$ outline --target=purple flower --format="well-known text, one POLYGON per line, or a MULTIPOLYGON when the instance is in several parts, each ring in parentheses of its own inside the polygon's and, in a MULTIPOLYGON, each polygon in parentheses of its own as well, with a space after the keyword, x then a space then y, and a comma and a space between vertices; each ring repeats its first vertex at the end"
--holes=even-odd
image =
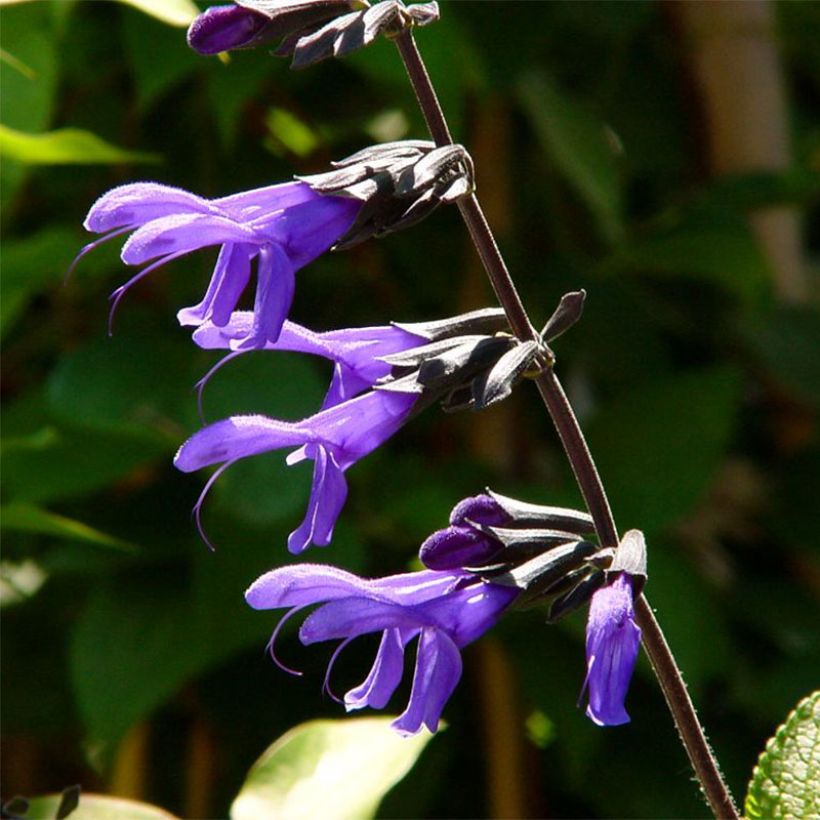
POLYGON ((489 629, 518 594, 516 589, 491 584, 461 571, 439 572, 428 570, 368 581, 331 566, 303 564, 279 568, 263 575, 246 591, 246 600, 254 609, 291 608, 272 637, 271 647, 282 624, 293 613, 307 606, 322 604, 305 619, 298 634, 303 645, 334 639, 343 640, 331 659, 325 681, 326 688, 332 666, 341 649, 351 640, 365 634, 382 632, 381 640, 372 668, 363 682, 346 693, 343 700, 347 711, 368 707, 383 709, 399 685, 404 671, 404 652, 409 643, 418 637, 412 688, 407 708, 391 725, 402 734, 415 734, 423 725, 435 732, 443 709, 460 678, 463 669, 459 650, 489 629))
MULTIPOLYGON (((343 402, 372 387, 380 379, 390 374, 392 367, 380 358, 426 344, 426 339, 394 325, 343 329, 318 333, 286 320, 279 337, 275 342, 266 342, 264 349, 307 353, 320 356, 334 362, 333 377, 321 409, 327 409, 343 402)), ((251 331, 254 319, 251 312, 235 311, 225 326, 219 327, 207 319, 193 334, 194 341, 204 349, 236 349, 251 331)), ((229 354, 199 382, 201 386, 225 362, 236 354, 229 354)))
POLYGON ((252 320, 237 343, 237 348, 257 348, 277 339, 292 302, 295 285, 295 272, 328 249, 353 223, 361 204, 349 199, 318 195, 305 183, 291 182, 210 200, 176 188, 155 183, 137 183, 120 186, 103 195, 92 207, 84 223, 86 230, 106 235, 84 247, 77 259, 106 240, 133 231, 123 247, 121 257, 129 265, 149 264, 112 294, 112 313, 125 292, 144 276, 173 259, 207 246, 221 246, 211 280, 202 302, 177 313, 181 325, 200 325, 209 319, 216 326, 226 325, 251 277, 252 262, 256 264, 256 289, 252 320))
POLYGON ((589 691, 589 701, 586 713, 597 725, 617 725, 629 722, 630 718, 623 705, 637 658, 642 630, 635 624, 632 579, 628 573, 622 571, 612 582, 594 593, 590 605, 586 634, 587 675, 584 686, 589 691))
POLYGON ((330 542, 334 526, 346 499, 347 487, 344 473, 350 466, 384 442, 404 424, 417 398, 415 394, 376 390, 336 405, 298 422, 286 422, 260 415, 231 417, 212 424, 199 431, 184 443, 175 457, 175 466, 185 472, 216 464, 222 465, 207 483, 195 508, 197 519, 205 495, 221 472, 239 459, 287 447, 298 447, 286 458, 289 466, 307 458, 315 461, 312 486, 305 520, 288 538, 288 549, 294 553, 302 552, 311 542, 322 547, 330 542))

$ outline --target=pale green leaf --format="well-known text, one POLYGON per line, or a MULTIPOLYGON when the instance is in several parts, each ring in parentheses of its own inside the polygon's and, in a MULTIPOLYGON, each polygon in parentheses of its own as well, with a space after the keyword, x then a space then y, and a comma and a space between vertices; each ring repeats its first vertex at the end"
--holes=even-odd
POLYGON ((5 530, 34 533, 75 541, 81 541, 121 551, 131 552, 136 548, 132 545, 80 522, 54 513, 32 504, 13 503, 0 507, 0 527, 5 530))
POLYGON ((169 25, 180 27, 187 27, 199 13, 197 6, 190 0, 118 0, 123 4, 132 6, 149 15, 169 25))
POLYGON ((334 721, 313 721, 298 726, 277 740, 254 765, 231 808, 231 820, 255 820, 261 817, 276 817, 280 820, 309 820, 319 817, 329 820, 362 820, 373 816, 382 798, 411 768, 432 736, 426 731, 412 737, 402 737, 390 728, 391 717, 369 717, 334 721))
MULTIPOLYGON (((74 820, 172 820, 175 816, 156 806, 122 798, 99 794, 80 794, 78 807, 69 815, 74 820)), ((49 795, 31 799, 25 816, 27 820, 52 820, 55 816, 63 795, 49 795)))
POLYGON ((749 818, 807 818, 820 816, 820 691, 816 691, 800 702, 769 741, 755 768, 745 803, 745 815, 749 818))
POLYGON ((29 164, 58 165, 67 164, 150 163, 161 162, 159 155, 143 152, 132 151, 112 145, 90 132, 81 129, 67 128, 39 134, 29 134, 0 124, 0 154, 5 158, 29 164))

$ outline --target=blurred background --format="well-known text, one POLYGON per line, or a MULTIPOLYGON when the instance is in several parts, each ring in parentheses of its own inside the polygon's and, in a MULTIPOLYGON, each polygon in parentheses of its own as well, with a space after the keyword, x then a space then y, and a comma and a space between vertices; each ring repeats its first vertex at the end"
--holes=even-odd
MULTIPOLYGON (((62 277, 86 239, 80 223, 94 199, 118 183, 150 178, 214 197, 312 172, 374 141, 427 137, 397 54, 389 42, 297 74, 262 50, 205 60, 186 49, 184 3, 44 1, 2 4, 2 335, 3 339, 2 786, 4 798, 58 791, 70 784, 145 800, 185 817, 224 817, 249 767, 273 740, 302 720, 343 715, 319 690, 330 647, 301 648, 291 627, 280 637, 279 656, 306 676, 285 676, 263 653, 278 613, 249 611, 241 593, 260 573, 290 560, 284 541, 303 515, 311 468, 286 468, 279 453, 237 464, 214 486, 202 518, 217 552, 208 552, 190 516, 207 474, 181 475, 170 464, 176 448, 199 425, 192 385, 219 357, 196 349, 174 312, 198 301, 216 256, 207 250, 175 262, 128 292, 107 338, 108 294, 131 274, 119 261, 116 240, 85 258, 65 285, 62 277)), ((588 289, 584 320, 557 343, 558 369, 583 423, 621 529, 642 528, 649 542, 649 598, 673 648, 730 784, 741 800, 756 756, 788 711, 819 682, 820 509, 818 256, 820 244, 820 4, 757 2, 445 2, 441 20, 416 35, 455 134, 474 154, 480 197, 536 325, 543 323, 565 290, 588 289)), ((448 724, 379 809, 383 817, 566 816, 707 817, 656 682, 642 658, 627 703, 631 725, 597 729, 576 705, 584 675, 583 611, 553 627, 533 612, 512 615, 465 653, 465 677, 444 713, 448 724)), ((477 417, 428 411, 349 472, 350 495, 331 547, 306 555, 368 576, 403 571, 459 499, 487 487, 537 503, 581 504, 537 392, 524 384, 508 402, 477 417)), ((492 296, 455 209, 442 209, 413 230, 320 259, 300 272, 292 319, 316 329, 436 318, 491 303, 492 296)), ((252 411, 296 420, 316 410, 330 374, 325 362, 289 354, 254 353, 226 366, 205 392, 206 419, 252 411)), ((337 692, 359 682, 376 646, 364 640, 349 648, 334 672, 337 692)))

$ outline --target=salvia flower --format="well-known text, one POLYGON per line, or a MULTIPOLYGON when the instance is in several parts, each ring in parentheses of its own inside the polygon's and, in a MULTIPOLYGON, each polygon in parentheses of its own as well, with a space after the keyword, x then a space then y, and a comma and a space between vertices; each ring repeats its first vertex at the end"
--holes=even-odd
MULTIPOLYGON (((347 712, 366 707, 384 709, 403 677, 406 647, 417 639, 412 688, 407 708, 391 725, 402 734, 411 735, 425 726, 434 733, 444 707, 462 675, 461 649, 489 629, 518 595, 515 589, 494 585, 462 571, 438 572, 429 570, 367 580, 331 566, 301 564, 276 569, 260 577, 246 592, 246 601, 255 609, 291 608, 290 614, 312 605, 320 604, 304 621, 298 633, 303 645, 330 640, 343 641, 331 659, 325 681, 326 688, 335 658, 348 642, 364 634, 381 633, 381 640, 372 668, 363 682, 346 693, 343 700, 347 712)), ((271 640, 271 652, 278 631, 284 618, 271 640)))
MULTIPOLYGON (((286 319, 279 337, 275 342, 267 342, 263 349, 298 352, 320 356, 334 362, 332 380, 321 409, 326 409, 356 396, 390 374, 392 368, 381 357, 422 345, 426 341, 424 337, 395 325, 341 329, 327 332, 315 332, 286 319)), ((254 318, 252 312, 236 311, 224 326, 218 327, 210 320, 203 323, 193 334, 194 341, 204 349, 228 349, 234 351, 214 367, 199 384, 203 385, 219 366, 243 350, 237 348, 250 331, 254 318)))
POLYGON ((206 485, 195 509, 197 517, 207 491, 221 472, 239 459, 285 448, 299 448, 288 456, 287 463, 291 465, 305 459, 315 461, 311 491, 305 520, 288 538, 288 549, 296 554, 312 543, 321 546, 330 543, 334 526, 347 497, 346 470, 393 435, 406 421, 417 398, 415 394, 381 391, 370 391, 297 422, 287 422, 260 415, 236 416, 216 422, 197 432, 182 445, 174 460, 175 467, 187 473, 210 465, 222 465, 206 485))
POLYGON ((330 57, 341 57, 368 45, 381 35, 394 36, 410 26, 425 26, 439 18, 438 5, 434 2, 406 6, 399 0, 386 0, 372 4, 366 0, 236 0, 236 4, 212 7, 197 17, 190 26, 188 33, 188 46, 205 56, 231 50, 251 48, 280 41, 274 53, 278 56, 293 56, 292 68, 302 68, 330 57))
POLYGON ((624 702, 637 658, 640 643, 641 631, 635 622, 632 581, 628 572, 617 573, 614 580, 594 593, 591 600, 586 635, 587 674, 585 684, 589 699, 586 715, 598 725, 618 725, 629 722, 630 718, 625 709, 624 702))
POLYGON ((120 255, 127 265, 148 265, 112 294, 112 312, 129 287, 157 268, 177 258, 204 247, 216 246, 221 249, 206 293, 201 303, 178 312, 180 324, 197 326, 208 320, 220 327, 227 323, 251 277, 252 265, 256 265, 256 285, 253 320, 236 346, 255 348, 277 339, 293 300, 296 271, 330 248, 352 225, 361 205, 350 199, 320 195, 299 181, 266 187, 217 199, 206 199, 180 189, 152 182, 123 185, 106 193, 92 207, 83 225, 91 232, 106 234, 103 238, 84 247, 77 259, 103 241, 131 231, 120 255))

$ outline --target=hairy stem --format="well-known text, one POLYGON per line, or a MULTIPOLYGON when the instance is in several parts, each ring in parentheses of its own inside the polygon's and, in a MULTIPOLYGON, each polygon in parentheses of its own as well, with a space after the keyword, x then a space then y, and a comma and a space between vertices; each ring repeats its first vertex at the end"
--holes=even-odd
MULTIPOLYGON (((642 641, 669 707, 680 736, 715 818, 738 819, 739 815, 703 732, 679 669, 648 603, 643 595, 636 600, 636 619, 642 631, 642 641)), ((615 546, 618 541, 616 526, 603 485, 574 412, 554 371, 550 368, 536 377, 536 384, 557 431, 595 525, 601 546, 615 546)), ((512 330, 522 340, 539 338, 529 318, 475 194, 459 201, 459 208, 499 301, 506 313, 512 330)), ((431 135, 438 145, 452 144, 452 138, 434 88, 410 30, 405 30, 395 40, 431 135)))

